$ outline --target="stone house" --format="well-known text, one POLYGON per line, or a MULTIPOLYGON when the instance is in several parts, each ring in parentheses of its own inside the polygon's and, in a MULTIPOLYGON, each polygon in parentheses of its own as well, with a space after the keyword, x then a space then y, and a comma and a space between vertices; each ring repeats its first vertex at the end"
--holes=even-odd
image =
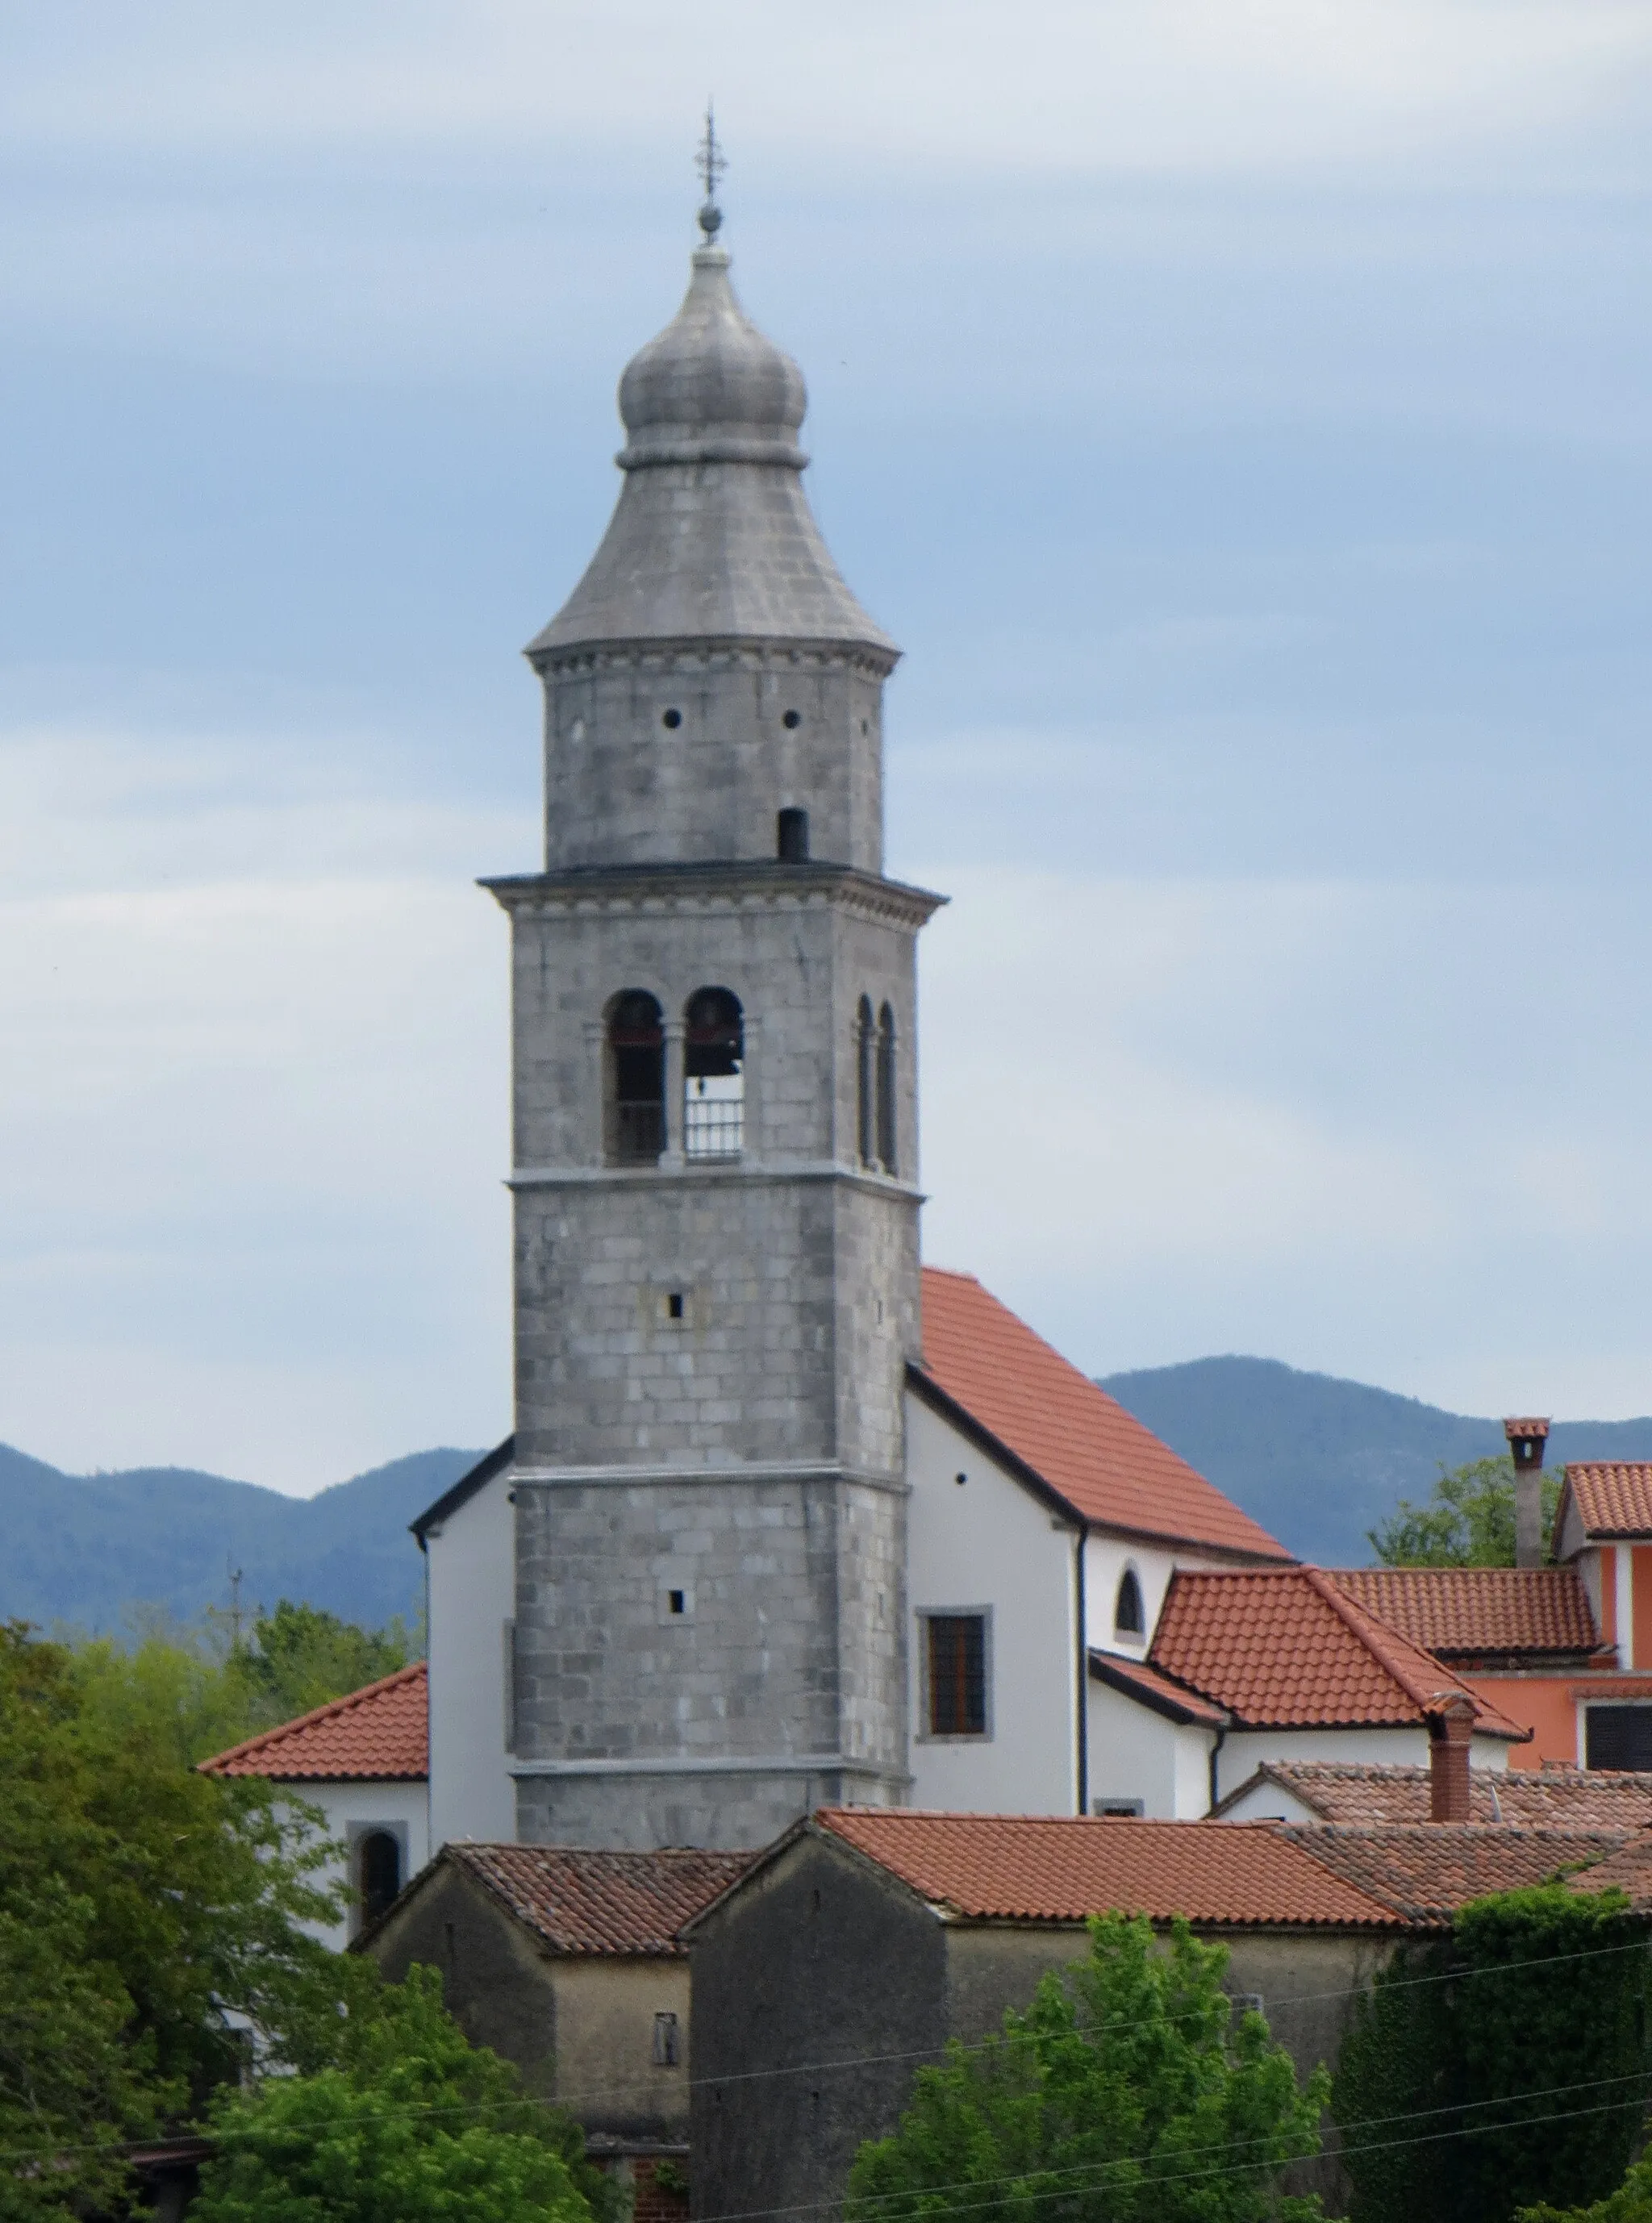
MULTIPOLYGON (((693 2214, 704 2217, 829 2207, 840 2200, 860 2144, 894 2129, 919 2065, 939 2058, 948 2039, 980 2040, 998 2026, 1006 2006, 1025 2006, 1042 1975, 1086 1952, 1088 1917, 1113 1909, 1164 1923, 1178 1914, 1229 1949, 1229 1989, 1263 2011, 1302 2073, 1336 2058, 1358 1997, 1400 1943, 1443 1929, 1466 1899, 1580 1869, 1574 1889, 1621 1883, 1639 1904, 1652 1902, 1652 1833, 1637 1827, 1639 1807, 1581 1828, 1420 1822, 1352 1824, 1146 1821, 852 1811, 823 1811, 795 1826, 684 1929, 693 1962, 697 2025, 691 2132, 693 2214)), ((1302 2178, 1335 2209, 1346 2189, 1331 2142, 1302 2178)))
POLYGON ((690 2075, 690 1957, 678 1934, 683 1924, 739 1877, 743 1857, 698 1851, 610 1852, 449 1842, 390 1909, 356 1943, 394 1981, 417 1962, 441 1971, 446 2003, 473 2043, 488 2046, 520 2068, 527 2091, 565 2106, 583 2125, 590 2154, 649 2182, 654 2161, 687 2157, 690 2075))

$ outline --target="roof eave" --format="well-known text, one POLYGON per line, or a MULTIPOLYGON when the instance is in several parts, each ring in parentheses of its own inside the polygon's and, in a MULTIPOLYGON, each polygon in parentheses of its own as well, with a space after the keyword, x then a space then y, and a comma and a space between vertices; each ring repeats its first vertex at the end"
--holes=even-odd
POLYGON ((514 1433, 478 1461, 431 1506, 407 1525, 423 1551, 430 1531, 462 1506, 483 1486, 510 1464, 514 1454, 514 1433))
POLYGON ((1286 1555, 1279 1557, 1170 1531, 1162 1531, 1119 1521, 1093 1520, 938 1383, 918 1361, 907 1361, 907 1385, 1025 1487, 1062 1515, 1074 1528, 1087 1533, 1100 1530, 1152 1544, 1189 1547, 1230 1559, 1246 1565, 1279 1566, 1297 1565, 1286 1555))

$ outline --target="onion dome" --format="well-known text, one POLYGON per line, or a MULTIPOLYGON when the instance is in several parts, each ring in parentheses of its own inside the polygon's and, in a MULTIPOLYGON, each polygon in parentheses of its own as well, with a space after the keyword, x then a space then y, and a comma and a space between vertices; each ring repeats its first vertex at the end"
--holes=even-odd
POLYGON ((800 475, 809 460, 797 443, 807 402, 803 373, 743 313, 729 280, 728 252, 709 244, 694 252, 690 287, 677 316, 625 368, 618 401, 628 442, 615 458, 627 479, 604 539, 571 597, 526 651, 537 664, 606 644, 718 639, 861 645, 892 666, 899 651, 855 601, 827 551, 802 489, 800 475))

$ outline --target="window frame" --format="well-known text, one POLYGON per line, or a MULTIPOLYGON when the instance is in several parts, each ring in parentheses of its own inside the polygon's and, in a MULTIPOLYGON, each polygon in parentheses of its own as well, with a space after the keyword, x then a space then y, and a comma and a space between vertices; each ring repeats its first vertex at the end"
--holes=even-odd
POLYGON ((928 1745, 979 1746, 993 1742, 995 1735, 993 1609, 990 1603, 936 1605, 917 1609, 919 1714, 915 1741, 928 1745), (932 1729, 933 1711, 930 1623, 935 1621, 979 1619, 982 1625, 982 1729, 979 1730, 941 1731, 932 1729))

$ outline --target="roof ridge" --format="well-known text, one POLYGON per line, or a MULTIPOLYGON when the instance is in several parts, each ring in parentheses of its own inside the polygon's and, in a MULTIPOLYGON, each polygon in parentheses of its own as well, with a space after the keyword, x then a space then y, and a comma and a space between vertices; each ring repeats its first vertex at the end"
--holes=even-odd
POLYGON ((1477 1720, 1494 1711, 1434 1654, 1416 1645, 1378 1615, 1347 1595, 1327 1571, 1306 1563, 1299 1571, 1357 1638, 1365 1642, 1382 1667, 1425 1715, 1435 1710, 1430 1702, 1449 1693, 1464 1697, 1472 1705, 1477 1720), (1405 1655, 1437 1671, 1446 1680, 1428 1691, 1426 1675, 1414 1678, 1405 1655), (1364 1622, 1401 1656, 1390 1659, 1371 1638, 1364 1622))
POLYGON ((196 1764, 196 1772, 214 1773, 232 1761, 243 1760, 297 1733, 341 1715, 399 1683, 429 1673, 427 1658, 407 1665, 356 1690, 267 1730, 262 1731, 196 1764))

